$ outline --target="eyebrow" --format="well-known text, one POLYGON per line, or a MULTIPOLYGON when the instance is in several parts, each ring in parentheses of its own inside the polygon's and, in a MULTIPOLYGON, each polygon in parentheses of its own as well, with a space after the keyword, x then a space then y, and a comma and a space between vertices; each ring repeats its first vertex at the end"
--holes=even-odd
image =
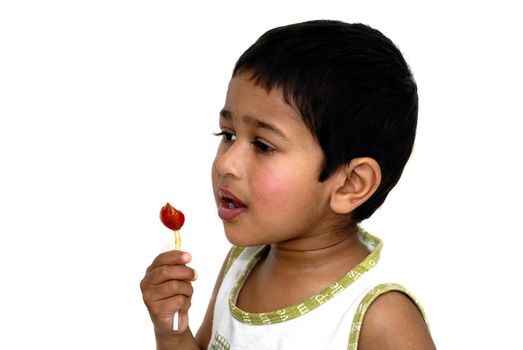
MULTIPOLYGON (((254 124, 256 128, 260 128, 268 130, 273 132, 282 138, 287 139, 286 135, 278 128, 272 124, 263 121, 253 116, 246 115, 241 118, 241 120, 249 124, 254 124)), ((232 120, 232 113, 225 109, 220 110, 220 117, 226 120, 232 120)))

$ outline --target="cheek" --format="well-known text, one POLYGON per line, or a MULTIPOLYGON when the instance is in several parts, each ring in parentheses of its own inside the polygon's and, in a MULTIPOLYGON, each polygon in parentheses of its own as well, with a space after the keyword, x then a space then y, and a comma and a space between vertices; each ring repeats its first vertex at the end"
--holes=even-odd
POLYGON ((297 194, 296 191, 297 185, 296 179, 291 175, 282 174, 281 170, 277 171, 265 170, 267 171, 258 171, 252 188, 253 200, 258 204, 268 209, 273 209, 285 206, 292 197, 297 194))
POLYGON ((251 174, 256 174, 256 178, 251 178, 252 182, 250 183, 252 204, 255 206, 257 212, 263 217, 278 221, 282 220, 287 221, 289 217, 296 218, 313 215, 318 207, 310 203, 321 203, 324 190, 316 178, 316 174, 308 168, 301 167, 297 164, 287 164, 287 166, 279 166, 274 169, 258 169, 251 174))

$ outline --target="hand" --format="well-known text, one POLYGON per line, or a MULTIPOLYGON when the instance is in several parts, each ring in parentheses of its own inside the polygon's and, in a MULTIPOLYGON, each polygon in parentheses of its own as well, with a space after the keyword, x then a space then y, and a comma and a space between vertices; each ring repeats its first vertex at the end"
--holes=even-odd
POLYGON ((193 292, 191 282, 197 279, 197 274, 193 269, 186 266, 191 260, 190 254, 181 251, 173 250, 161 254, 157 256, 151 265, 147 268, 146 273, 140 284, 144 302, 148 309, 156 331, 161 336, 168 337, 184 333, 188 328, 188 310, 191 304, 191 299, 193 292), (179 312, 180 318, 178 326, 178 331, 173 332, 173 322, 178 322, 178 319, 174 319, 175 312, 179 312))

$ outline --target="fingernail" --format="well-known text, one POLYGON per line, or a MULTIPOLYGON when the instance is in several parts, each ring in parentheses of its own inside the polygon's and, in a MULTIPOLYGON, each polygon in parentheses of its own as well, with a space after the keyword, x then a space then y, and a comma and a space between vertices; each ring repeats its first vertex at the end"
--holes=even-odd
POLYGON ((195 270, 194 273, 193 281, 194 281, 198 279, 198 274, 195 270))
POLYGON ((182 260, 185 262, 190 262, 192 258, 190 254, 188 253, 184 253, 182 256, 182 260))

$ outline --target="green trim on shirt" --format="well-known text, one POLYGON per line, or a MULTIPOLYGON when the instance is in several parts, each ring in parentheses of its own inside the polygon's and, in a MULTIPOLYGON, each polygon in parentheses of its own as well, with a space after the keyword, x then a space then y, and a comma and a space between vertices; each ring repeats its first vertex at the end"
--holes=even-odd
POLYGON ((230 251, 228 260, 226 266, 225 270, 224 275, 225 276, 233 264, 243 251, 246 248, 235 246, 233 246, 230 251))
POLYGON ((397 291, 403 293, 410 298, 415 305, 416 305, 427 325, 428 326, 426 315, 422 307, 415 297, 405 288, 401 285, 390 283, 384 283, 386 284, 381 284, 375 287, 366 294, 360 303, 354 317, 349 336, 349 340, 347 350, 357 350, 360 332, 364 317, 369 307, 376 298, 390 291, 397 291))
MULTIPOLYGON (((255 265, 269 246, 264 246, 260 248, 249 262, 231 290, 229 297, 229 305, 232 316, 239 321, 246 324, 255 325, 265 325, 279 323, 294 319, 315 309, 337 295, 349 286, 366 272, 373 268, 379 260, 381 249, 383 245, 382 241, 378 238, 359 228, 358 233, 361 242, 367 246, 370 252, 366 258, 337 281, 318 293, 300 303, 278 310, 272 312, 262 313, 251 313, 243 311, 236 306, 236 301, 240 290, 255 265)), ((242 248, 233 249, 227 265, 227 272, 243 250, 242 248)))

